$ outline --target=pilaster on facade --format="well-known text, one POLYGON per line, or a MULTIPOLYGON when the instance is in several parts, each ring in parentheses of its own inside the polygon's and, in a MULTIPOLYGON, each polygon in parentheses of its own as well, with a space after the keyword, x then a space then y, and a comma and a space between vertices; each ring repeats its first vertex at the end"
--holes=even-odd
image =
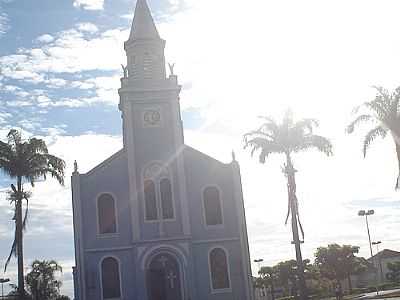
POLYGON ((236 209, 239 215, 240 237, 240 242, 242 253, 242 261, 244 273, 244 279, 247 284, 245 284, 246 294, 249 300, 254 300, 254 294, 251 288, 253 286, 252 277, 251 263, 250 258, 250 253, 248 241, 247 227, 243 195, 241 178, 240 167, 239 163, 234 159, 231 164, 232 170, 234 191, 234 195, 237 208, 236 209))
POLYGON ((83 223, 81 197, 80 184, 81 186, 80 176, 79 171, 75 170, 72 175, 71 179, 72 197, 73 217, 74 237, 75 249, 76 279, 78 282, 79 287, 84 287, 79 289, 79 300, 86 300, 85 289, 85 264, 84 260, 85 254, 84 255, 83 234, 83 223))

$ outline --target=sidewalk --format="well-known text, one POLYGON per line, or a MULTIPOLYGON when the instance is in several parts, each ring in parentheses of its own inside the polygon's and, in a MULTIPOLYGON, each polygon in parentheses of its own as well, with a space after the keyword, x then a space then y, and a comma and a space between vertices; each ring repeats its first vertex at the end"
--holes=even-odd
POLYGON ((379 293, 373 292, 365 294, 350 298, 346 298, 349 299, 355 300, 368 299, 384 299, 386 298, 394 300, 400 300, 400 289, 394 289, 396 290, 379 291, 379 293), (391 295, 395 296, 392 298, 389 296, 391 295))

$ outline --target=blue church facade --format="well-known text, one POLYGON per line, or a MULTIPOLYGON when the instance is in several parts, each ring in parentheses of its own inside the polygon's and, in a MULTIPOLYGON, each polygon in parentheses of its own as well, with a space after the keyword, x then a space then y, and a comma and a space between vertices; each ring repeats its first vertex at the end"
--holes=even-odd
POLYGON ((179 95, 181 88, 172 67, 170 76, 166 75, 164 51, 165 41, 160 38, 149 9, 146 0, 138 0, 130 36, 125 45, 127 61, 119 92, 123 126, 123 149, 87 173, 80 175, 76 166, 72 179, 72 188, 76 266, 74 270, 75 299, 82 300, 114 299, 139 300, 253 300, 250 261, 239 166, 234 157, 231 163, 224 164, 184 144, 183 126, 180 114, 179 95))

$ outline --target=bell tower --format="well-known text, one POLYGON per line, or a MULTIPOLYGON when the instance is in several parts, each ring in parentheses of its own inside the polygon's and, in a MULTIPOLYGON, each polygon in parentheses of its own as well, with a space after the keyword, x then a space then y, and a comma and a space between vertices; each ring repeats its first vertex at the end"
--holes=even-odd
POLYGON ((170 75, 166 76, 166 65, 164 51, 166 42, 159 35, 146 0, 137 0, 136 7, 129 39, 124 44, 127 57, 127 65, 123 66, 124 72, 119 91, 120 99, 119 108, 122 112, 123 124, 123 136, 124 148, 127 154, 130 182, 132 210, 132 220, 139 223, 133 224, 133 240, 157 238, 161 236, 189 234, 189 222, 187 218, 187 204, 182 202, 185 197, 183 188, 184 184, 177 184, 184 181, 183 160, 181 153, 184 146, 183 129, 180 111, 179 96, 181 87, 171 65, 170 75), (144 201, 143 194, 145 175, 150 165, 161 166, 173 184, 172 189, 174 196, 174 208, 173 221, 164 222, 164 220, 159 218, 151 223, 147 222, 143 206, 144 201))
POLYGON ((128 76, 135 80, 144 80, 165 79, 166 75, 165 68, 165 57, 164 55, 165 41, 161 39, 158 32, 148 6, 145 0, 138 0, 136 6, 135 13, 130 35, 128 41, 125 42, 125 49, 127 56, 127 64, 128 76))
POLYGON ((124 68, 124 76, 121 80, 120 99, 119 107, 123 117, 124 144, 129 148, 128 141, 128 135, 145 135, 149 137, 153 136, 153 143, 161 140, 158 138, 166 138, 165 142, 170 145, 163 144, 163 149, 177 142, 178 148, 183 142, 182 124, 180 115, 179 96, 181 88, 178 84, 177 78, 172 69, 169 77, 166 76, 166 65, 164 51, 166 42, 160 37, 148 6, 146 0, 137 0, 133 22, 129 38, 124 45, 127 57, 127 64, 124 68))

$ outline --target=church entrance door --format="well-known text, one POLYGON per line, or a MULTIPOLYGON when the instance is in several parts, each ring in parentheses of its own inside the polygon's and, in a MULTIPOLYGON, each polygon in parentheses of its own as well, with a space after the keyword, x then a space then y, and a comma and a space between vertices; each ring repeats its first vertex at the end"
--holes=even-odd
POLYGON ((147 271, 147 285, 149 300, 182 300, 181 282, 181 278, 178 264, 175 258, 168 254, 160 254, 153 258, 147 271))

